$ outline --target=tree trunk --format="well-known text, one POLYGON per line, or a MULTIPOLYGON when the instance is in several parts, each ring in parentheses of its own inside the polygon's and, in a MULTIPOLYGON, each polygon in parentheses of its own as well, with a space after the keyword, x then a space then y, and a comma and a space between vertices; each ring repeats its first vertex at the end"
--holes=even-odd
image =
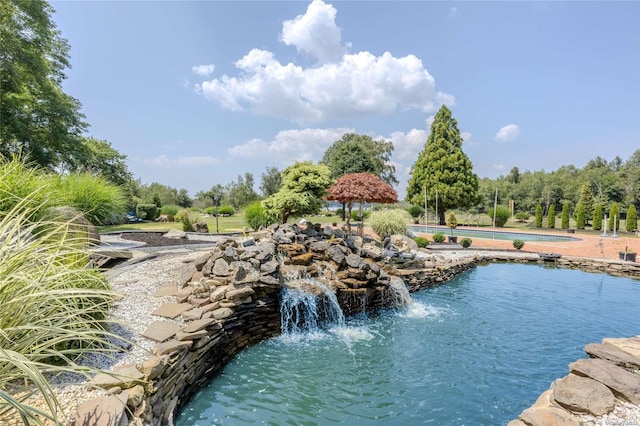
POLYGON ((342 205, 342 221, 345 221, 346 207, 346 203, 343 202, 342 205))
POLYGON ((445 219, 445 212, 446 211, 442 210, 438 212, 438 217, 439 225, 444 225, 446 224, 445 219))

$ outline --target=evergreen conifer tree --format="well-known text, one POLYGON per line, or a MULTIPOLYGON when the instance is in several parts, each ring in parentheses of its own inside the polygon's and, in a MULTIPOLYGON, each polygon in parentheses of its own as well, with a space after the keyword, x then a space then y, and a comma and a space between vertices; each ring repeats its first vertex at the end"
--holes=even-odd
POLYGON ((543 213, 541 204, 536 206, 535 215, 535 226, 538 228, 542 228, 543 218, 543 213))
POLYGON ((585 211, 584 207, 582 203, 577 204, 576 223, 576 228, 579 229, 584 229, 585 227, 585 211))
POLYGON ((555 206, 551 205, 548 210, 547 221, 547 228, 555 228, 555 206))
POLYGON ((602 205, 599 203, 597 203, 594 208, 593 221, 593 222, 592 226, 593 230, 601 230, 602 228, 603 214, 602 209, 602 205))
POLYGON ((614 226, 614 222, 615 222, 616 230, 620 228, 620 219, 619 206, 617 202, 614 202, 611 207, 611 208, 608 220, 608 229, 609 231, 613 231, 614 226))
POLYGON ((635 205, 631 204, 627 212, 626 220, 626 224, 625 228, 627 232, 632 232, 637 229, 637 222, 638 218, 637 211, 635 205))
POLYGON ((569 213, 569 207, 567 202, 563 206, 561 217, 561 229, 568 229, 569 227, 570 222, 569 213))

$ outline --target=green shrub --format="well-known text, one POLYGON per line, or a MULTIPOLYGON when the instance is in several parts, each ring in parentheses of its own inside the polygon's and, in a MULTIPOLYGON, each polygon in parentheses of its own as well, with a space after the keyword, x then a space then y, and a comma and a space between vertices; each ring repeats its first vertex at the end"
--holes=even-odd
POLYGON ((204 211, 201 208, 197 207, 189 207, 188 210, 196 213, 201 213, 204 211))
POLYGON ((58 194, 50 189, 52 185, 53 181, 47 177, 44 171, 28 167, 16 158, 9 160, 5 160, 0 156, 0 216, 5 214, 18 205, 21 205, 21 209, 29 211, 31 220, 37 220, 42 217, 48 208, 59 204, 52 195, 58 194))
POLYGON ((620 227, 620 220, 619 205, 616 201, 611 205, 610 214, 608 220, 608 229, 609 231, 613 231, 614 226, 614 222, 615 220, 615 225, 618 230, 620 227))
POLYGON ((525 244, 526 243, 522 240, 516 239, 517 240, 513 240, 513 247, 517 249, 518 250, 522 249, 522 248, 525 244))
POLYGON ((371 213, 368 223, 377 235, 383 238, 386 236, 396 234, 400 234, 405 235, 410 217, 410 216, 406 210, 400 209, 388 209, 371 213))
MULTIPOLYGON (((95 225, 102 225, 119 223, 124 215, 127 201, 121 188, 103 178, 84 173, 82 174, 71 174, 59 178, 52 176, 54 189, 59 192, 58 199, 61 205, 74 207, 81 211, 88 220, 95 225)), ((155 219, 156 213, 149 220, 155 219)))
POLYGON ((427 238, 423 237, 415 237, 414 240, 418 246, 418 247, 423 248, 427 247, 429 245, 429 241, 427 238))
POLYGON ((536 228, 540 228, 542 227, 543 219, 543 212, 541 204, 536 206, 535 215, 535 224, 536 228))
POLYGON ((555 212, 555 207, 554 205, 550 205, 548 210, 547 219, 547 228, 555 228, 555 219, 556 221, 555 212))
POLYGON ((445 235, 441 233, 437 233, 432 236, 434 242, 441 243, 445 241, 445 235))
POLYGON ((456 216, 454 212, 450 212, 446 219, 446 224, 449 228, 454 229, 457 227, 457 220, 456 216))
POLYGON ((244 213, 244 217, 246 222, 252 229, 257 230, 261 227, 266 227, 270 225, 268 218, 262 206, 260 201, 256 201, 245 208, 244 213))
POLYGON ((217 214, 218 208, 213 206, 209 207, 208 207, 203 210, 204 213, 212 216, 216 216, 217 214))
POLYGON ((561 229, 568 229, 570 224, 569 212, 569 208, 568 203, 564 203, 561 215, 561 229))
POLYGON ((530 218, 530 214, 529 213, 520 211, 516 213, 515 217, 518 221, 522 222, 526 221, 530 218))
MULTIPOLYGON (((495 227, 503 227, 511 216, 511 212, 507 206, 497 205, 495 212, 495 227)), ((494 217, 494 208, 490 208, 488 214, 492 221, 494 217)))
POLYGON ((407 210, 413 219, 414 218, 418 218, 424 215, 424 210, 421 206, 417 205, 411 205, 407 210))
POLYGON ((626 228, 625 226, 626 231, 631 232, 632 232, 637 229, 637 223, 638 219, 637 210, 635 206, 636 205, 631 204, 627 212, 626 221, 626 228))
POLYGON ((472 242, 473 241, 469 238, 463 238, 460 240, 460 244, 463 248, 467 248, 471 246, 472 242))
POLYGON ((175 219, 182 224, 183 231, 188 232, 194 232, 196 224, 203 220, 202 216, 199 212, 193 211, 189 209, 182 209, 176 214, 175 219))
POLYGON ((154 204, 138 204, 136 208, 136 216, 143 219, 152 221, 157 217, 158 213, 158 207, 154 204))
POLYGON ((177 205, 166 205, 161 208, 160 212, 162 215, 166 215, 170 221, 174 221, 176 216, 177 212, 181 210, 181 207, 177 205))
POLYGON ((576 228, 581 230, 585 229, 585 211, 584 206, 581 202, 577 205, 576 220, 576 228))
MULTIPOLYGON (((359 213, 357 209, 356 210, 352 210, 351 215, 351 219, 354 221, 358 221, 358 215, 359 213)), ((363 211, 363 218, 361 219, 365 220, 370 217, 370 212, 368 211, 363 211)))
POLYGON ((602 205, 599 203, 597 203, 594 208, 593 221, 593 222, 592 226, 593 230, 602 230, 603 214, 602 205))
MULTIPOLYGON (((66 371, 81 373, 86 377, 96 373, 95 369, 77 365, 74 361, 82 354, 101 352, 114 354, 117 350, 110 341, 105 319, 114 295, 110 290, 104 274, 88 267, 89 255, 84 248, 87 241, 83 238, 75 238, 67 232, 69 223, 53 223, 31 222, 34 213, 18 205, 6 212, 0 222, 0 349, 0 419, 6 419, 17 412, 23 415, 22 421, 26 424, 40 424, 44 417, 37 419, 29 397, 36 394, 36 401, 43 399, 50 409, 61 412, 58 402, 45 376, 66 371), (25 236, 37 234, 41 238, 29 238, 25 236), (45 234, 39 233, 37 229, 46 229, 45 234)), ((55 414, 45 415, 48 424, 58 424, 55 414)))
POLYGON ((343 213, 343 209, 342 208, 338 208, 337 210, 336 208, 335 214, 340 217, 342 217, 343 213))
POLYGON ((235 209, 230 205, 224 205, 219 208, 219 214, 222 215, 226 215, 231 216, 231 215, 235 214, 235 209))

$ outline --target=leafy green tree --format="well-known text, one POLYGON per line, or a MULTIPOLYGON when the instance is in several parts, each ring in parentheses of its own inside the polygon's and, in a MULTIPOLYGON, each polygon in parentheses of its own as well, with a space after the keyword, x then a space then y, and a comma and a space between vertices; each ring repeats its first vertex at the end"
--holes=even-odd
POLYGON ((253 229, 257 231, 261 227, 267 227, 270 223, 262 205, 260 201, 255 201, 247 206, 244 211, 244 216, 245 220, 249 225, 253 229))
POLYGON ((568 203, 564 203, 561 215, 561 229, 568 229, 570 224, 569 212, 569 208, 568 203))
POLYGON ((69 66, 69 45, 57 29, 51 17, 53 9, 46 1, 40 0, 0 2, 0 84, 0 156, 7 158, 17 154, 27 164, 36 164, 52 170, 82 151, 80 134, 87 128, 80 110, 80 102, 62 91, 62 83, 66 77, 64 72, 69 66))
MULTIPOLYGON (((585 220, 593 216, 594 200, 593 194, 591 188, 590 184, 583 184, 580 190, 580 194, 579 203, 582 204, 584 210, 585 220)), ((588 220, 586 220, 586 224, 588 224, 588 220)))
POLYGON ((445 224, 445 210, 461 207, 470 207, 475 203, 478 190, 478 178, 472 171, 472 163, 462 150, 462 138, 455 119, 448 107, 443 105, 436 115, 431 127, 431 132, 422 151, 412 167, 411 176, 407 189, 406 200, 414 204, 423 205, 425 200, 423 189, 426 184, 427 198, 434 203, 437 192, 439 224, 445 224))
POLYGON ((384 140, 375 140, 367 135, 361 135, 353 133, 348 133, 343 135, 341 139, 333 143, 324 153, 321 163, 327 165, 331 171, 331 177, 335 179, 345 174, 354 173, 368 172, 378 176, 384 181, 392 185, 399 183, 395 175, 395 167, 391 162, 391 158, 394 148, 392 143, 384 140))
POLYGON ((245 206, 250 203, 257 200, 259 197, 253 188, 254 184, 254 179, 252 173, 245 173, 244 177, 239 175, 236 182, 229 183, 225 188, 225 199, 234 207, 238 209, 245 206))
POLYGON ((554 205, 550 205, 548 210, 547 217, 547 228, 555 228, 555 219, 556 221, 555 212, 555 207, 554 205))
POLYGON ((542 227, 543 217, 543 212, 541 204, 536 206, 535 215, 535 225, 537 228, 541 228, 542 227))
POLYGON ((579 203, 577 206, 576 219, 576 228, 579 229, 585 229, 585 209, 583 204, 579 203))
POLYGON ((613 231, 614 226, 614 222, 617 229, 619 229, 620 225, 620 217, 619 206, 617 202, 614 202, 611 207, 608 220, 608 229, 609 231, 613 231))
MULTIPOLYGON (((495 227, 503 227, 506 223, 511 215, 511 213, 508 207, 503 205, 498 205, 495 210, 495 227)), ((488 213, 492 221, 494 217, 494 208, 491 208, 488 213)))
POLYGON ((295 164, 286 168, 282 173, 283 182, 280 190, 276 193, 262 201, 262 205, 269 218, 279 218, 285 224, 290 216, 298 217, 309 214, 315 214, 322 208, 323 202, 322 197, 332 181, 330 176, 332 171, 324 164, 315 165, 311 162, 296 162, 295 164))
POLYGON ((282 184, 282 177, 280 172, 277 167, 268 167, 265 173, 261 173, 261 184, 259 188, 265 198, 276 193, 280 188, 282 184))
POLYGON ((118 185, 125 186, 134 178, 126 165, 126 155, 121 154, 113 148, 109 142, 89 137, 81 137, 76 150, 72 155, 65 156, 65 161, 61 168, 66 169, 71 172, 80 173, 89 173, 94 175, 98 175, 118 185))
POLYGON ((638 219, 637 210, 633 204, 629 206, 629 208, 627 212, 625 228, 627 232, 632 232, 637 229, 637 223, 638 219))
POLYGON ((602 230, 603 214, 602 206, 600 203, 596 203, 595 208, 594 206, 593 222, 592 226, 593 230, 602 230))
POLYGON ((188 192, 186 189, 182 188, 180 189, 179 189, 176 195, 176 199, 175 201, 176 205, 186 208, 191 207, 193 201, 192 200, 189 196, 188 192))

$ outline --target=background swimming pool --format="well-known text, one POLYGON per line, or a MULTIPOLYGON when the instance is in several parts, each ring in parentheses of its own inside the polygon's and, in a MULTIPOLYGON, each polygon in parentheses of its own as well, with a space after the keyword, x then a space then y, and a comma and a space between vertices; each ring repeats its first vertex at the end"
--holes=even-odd
POLYGON ((505 424, 534 402, 552 381, 568 373, 568 363, 585 356, 581 347, 606 337, 625 337, 640 334, 640 281, 536 265, 493 264, 471 270, 445 285, 413 294, 416 303, 409 308, 350 319, 345 327, 275 338, 245 350, 183 408, 178 425, 312 424, 387 425, 429 424, 436 425, 494 425, 505 424))

